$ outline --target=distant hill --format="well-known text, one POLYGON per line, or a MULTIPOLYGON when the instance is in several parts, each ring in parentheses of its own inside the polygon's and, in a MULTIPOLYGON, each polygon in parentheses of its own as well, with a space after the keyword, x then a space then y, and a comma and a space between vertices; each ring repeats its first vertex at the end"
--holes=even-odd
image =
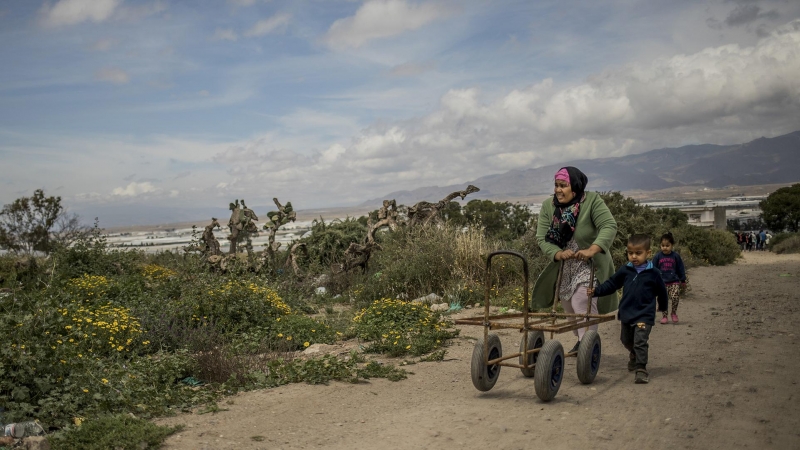
POLYGON ((423 187, 409 191, 395 191, 384 196, 366 201, 362 206, 379 204, 383 199, 394 199, 400 204, 411 205, 419 201, 439 201, 450 193, 461 189, 470 184, 480 187, 481 192, 471 195, 469 199, 482 198, 487 199, 531 196, 552 193, 552 175, 562 166, 575 166, 584 171, 589 179, 589 189, 600 191, 657 190, 678 186, 691 186, 717 188, 733 185, 744 186, 767 184, 788 183, 800 180, 800 130, 789 134, 771 138, 760 138, 744 144, 728 145, 705 144, 652 150, 644 153, 620 157, 576 160, 532 169, 511 170, 505 173, 486 176, 460 184, 440 187, 423 187))

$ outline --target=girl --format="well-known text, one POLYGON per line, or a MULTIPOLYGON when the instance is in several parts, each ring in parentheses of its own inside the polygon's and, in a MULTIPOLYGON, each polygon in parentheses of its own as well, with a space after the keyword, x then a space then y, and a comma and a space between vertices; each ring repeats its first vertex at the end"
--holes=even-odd
MULTIPOLYGON (((667 288, 669 300, 672 304, 671 311, 671 319, 673 323, 678 323, 677 309, 679 302, 680 290, 686 286, 686 278, 684 264, 679 254, 673 250, 674 242, 674 237, 670 231, 661 236, 660 246, 661 250, 653 257, 652 262, 655 267, 661 272, 661 276, 667 288)), ((660 324, 668 324, 667 313, 668 312, 664 311, 660 324)))

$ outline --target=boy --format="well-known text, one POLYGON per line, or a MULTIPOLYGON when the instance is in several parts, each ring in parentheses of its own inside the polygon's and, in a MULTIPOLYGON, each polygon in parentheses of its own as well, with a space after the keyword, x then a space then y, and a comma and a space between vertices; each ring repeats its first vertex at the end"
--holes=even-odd
POLYGON ((621 323, 621 340, 624 347, 630 351, 628 371, 635 371, 635 384, 649 383, 649 375, 646 368, 648 360, 649 336, 651 329, 655 322, 656 307, 656 298, 659 312, 666 312, 668 304, 668 294, 660 273, 649 260, 651 253, 651 237, 641 234, 634 234, 629 237, 627 245, 627 255, 629 263, 623 266, 606 281, 595 288, 587 287, 588 298, 608 295, 622 288, 624 293, 619 304, 618 317, 621 323))

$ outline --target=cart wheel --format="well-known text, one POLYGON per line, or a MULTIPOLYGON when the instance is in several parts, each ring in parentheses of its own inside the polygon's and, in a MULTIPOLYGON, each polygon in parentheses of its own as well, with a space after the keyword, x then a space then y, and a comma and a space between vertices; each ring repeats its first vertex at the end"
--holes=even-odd
POLYGON ((493 388, 498 378, 501 367, 500 365, 487 365, 486 361, 498 358, 502 356, 502 347, 499 337, 495 334, 488 334, 488 360, 484 350, 484 343, 483 339, 479 339, 475 345, 473 352, 471 364, 471 376, 473 384, 478 391, 488 391, 493 388))
MULTIPOLYGON (((541 348, 544 343, 544 333, 539 330, 534 331, 529 331, 528 336, 527 349, 541 348)), ((521 367, 521 371, 524 376, 529 378, 534 376, 535 364, 539 353, 534 353, 532 354, 528 354, 528 365, 532 366, 527 369, 521 367)), ((526 349, 524 335, 520 340, 520 353, 523 353, 526 349)), ((525 360, 522 354, 519 356, 519 364, 524 366, 525 360)))
POLYGON ((577 354, 577 375, 581 383, 586 384, 591 384, 595 378, 599 370, 601 355, 601 340, 597 331, 592 330, 588 330, 584 335, 577 354))
POLYGON ((549 340, 543 346, 538 355, 537 362, 535 368, 534 381, 536 394, 542 401, 547 402, 553 399, 556 395, 559 389, 563 377, 564 361, 564 355, 563 348, 560 342, 556 340, 549 340))

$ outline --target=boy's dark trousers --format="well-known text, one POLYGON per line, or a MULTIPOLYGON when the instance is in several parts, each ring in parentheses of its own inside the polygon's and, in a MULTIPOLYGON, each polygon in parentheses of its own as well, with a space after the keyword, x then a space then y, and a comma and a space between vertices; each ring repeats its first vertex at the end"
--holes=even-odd
POLYGON ((648 361, 649 337, 651 331, 652 325, 641 323, 636 324, 621 324, 621 334, 620 338, 623 346, 630 351, 631 360, 635 360, 635 369, 641 369, 646 370, 646 366, 648 361))

